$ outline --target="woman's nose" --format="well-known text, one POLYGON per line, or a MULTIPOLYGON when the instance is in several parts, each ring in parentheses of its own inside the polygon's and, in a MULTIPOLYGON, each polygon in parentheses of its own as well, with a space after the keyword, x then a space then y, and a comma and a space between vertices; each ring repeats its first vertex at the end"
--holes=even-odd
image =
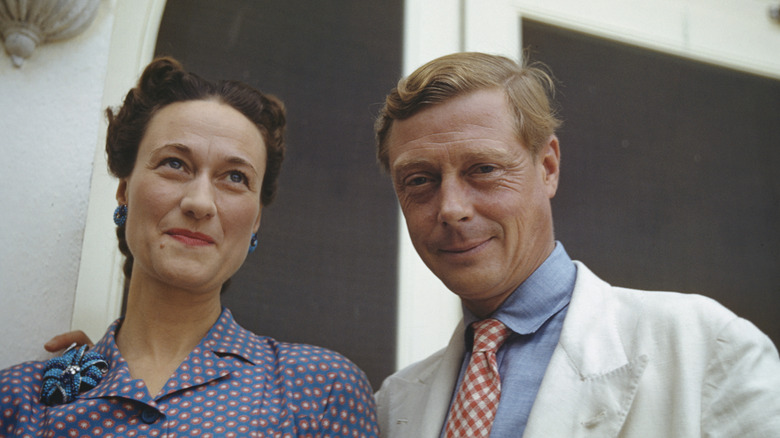
POLYGON ((188 182, 181 203, 181 207, 185 214, 197 219, 201 219, 213 217, 216 213, 215 192, 213 185, 209 179, 204 175, 200 175, 188 182))

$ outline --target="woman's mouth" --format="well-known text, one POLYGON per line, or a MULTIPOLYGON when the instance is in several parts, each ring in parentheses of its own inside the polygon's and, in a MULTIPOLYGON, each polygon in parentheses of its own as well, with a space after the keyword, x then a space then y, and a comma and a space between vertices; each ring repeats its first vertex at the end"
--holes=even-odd
POLYGON ((166 234, 171 236, 174 239, 189 246, 203 246, 212 244, 216 241, 209 235, 184 229, 173 229, 166 231, 166 234))

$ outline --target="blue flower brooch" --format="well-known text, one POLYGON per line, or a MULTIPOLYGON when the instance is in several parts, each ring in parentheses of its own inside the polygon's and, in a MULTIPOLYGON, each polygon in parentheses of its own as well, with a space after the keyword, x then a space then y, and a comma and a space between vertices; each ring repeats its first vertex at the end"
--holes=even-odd
POLYGON ((51 359, 45 365, 41 395, 41 401, 49 406, 71 402, 78 394, 93 388, 99 383, 108 370, 108 364, 101 354, 93 352, 87 352, 87 346, 83 345, 78 348, 75 344, 66 350, 62 356, 51 359))

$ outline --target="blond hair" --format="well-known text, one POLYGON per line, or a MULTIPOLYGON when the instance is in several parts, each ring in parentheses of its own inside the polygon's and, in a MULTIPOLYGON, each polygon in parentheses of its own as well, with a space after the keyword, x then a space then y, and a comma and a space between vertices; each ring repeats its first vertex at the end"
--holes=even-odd
POLYGON ((440 57, 422 66, 407 77, 400 80, 396 88, 392 89, 375 123, 378 161, 385 170, 389 170, 388 139, 394 120, 408 119, 425 108, 474 91, 495 88, 503 89, 514 114, 516 132, 520 141, 535 156, 549 138, 561 124, 551 103, 554 92, 554 80, 539 64, 527 65, 524 61, 520 64, 506 57, 474 52, 460 52, 440 57))

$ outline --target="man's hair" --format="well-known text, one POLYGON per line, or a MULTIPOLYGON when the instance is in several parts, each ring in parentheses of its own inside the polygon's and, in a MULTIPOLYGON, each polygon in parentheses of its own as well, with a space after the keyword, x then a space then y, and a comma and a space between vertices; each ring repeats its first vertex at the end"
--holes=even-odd
POLYGON ((554 86, 553 79, 540 64, 527 65, 525 61, 520 64, 506 57, 475 52, 462 52, 444 56, 429 62, 398 82, 397 87, 391 90, 375 123, 375 130, 377 146, 377 159, 385 171, 389 170, 388 139, 394 120, 403 120, 411 117, 426 108, 475 91, 489 89, 503 89, 515 119, 515 129, 519 140, 536 157, 539 151, 549 138, 561 124, 552 105, 554 86))

